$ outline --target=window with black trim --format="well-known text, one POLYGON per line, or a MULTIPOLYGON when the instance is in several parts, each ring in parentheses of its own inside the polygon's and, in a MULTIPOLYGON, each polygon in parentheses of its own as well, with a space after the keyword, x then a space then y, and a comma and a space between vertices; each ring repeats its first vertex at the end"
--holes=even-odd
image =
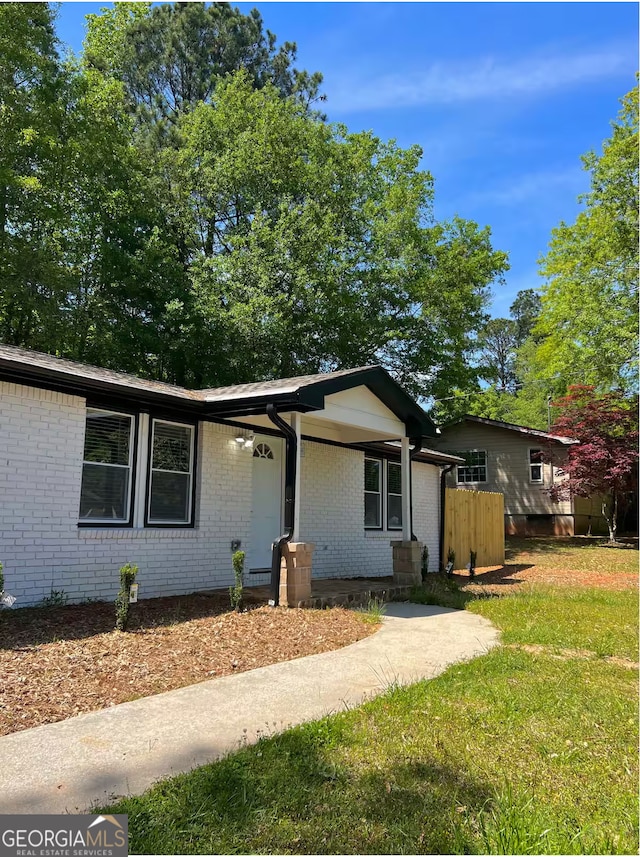
POLYGON ((147 524, 189 524, 191 520, 195 430, 193 426, 153 418, 152 424, 147 524))
POLYGON ((529 455, 528 459, 529 465, 529 481, 532 483, 542 484, 544 480, 542 454, 542 449, 529 449, 529 455))
POLYGON ((79 515, 81 522, 110 523, 130 523, 133 488, 133 462, 135 427, 134 415, 95 409, 87 409, 79 515))
POLYGON ((401 465, 395 462, 387 461, 387 489, 386 493, 387 499, 387 529, 402 529, 402 470, 401 465))
POLYGON ((487 482, 487 453, 483 450, 469 450, 456 453, 465 459, 465 465, 457 465, 457 484, 474 483, 482 483, 487 482))
POLYGON ((364 524, 366 529, 383 529, 383 525, 390 530, 397 530, 402 529, 402 471, 401 464, 383 459, 365 458, 364 467, 364 491, 365 517, 364 524))
POLYGON ((382 524, 382 460, 376 459, 365 458, 364 469, 365 528, 381 528, 382 524))

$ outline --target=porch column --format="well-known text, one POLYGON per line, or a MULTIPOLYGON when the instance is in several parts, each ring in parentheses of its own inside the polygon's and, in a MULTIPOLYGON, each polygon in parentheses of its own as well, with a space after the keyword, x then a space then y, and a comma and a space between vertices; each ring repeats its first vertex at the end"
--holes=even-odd
POLYGON ((406 436, 401 438, 401 476, 402 498, 402 540, 410 543, 412 535, 411 508, 411 488, 410 469, 411 465, 410 452, 410 439, 406 436))
POLYGON ((296 457, 295 480, 295 498, 293 527, 292 542, 296 543, 300 542, 300 521, 301 495, 300 487, 301 483, 301 415, 299 412, 292 412, 292 427, 296 435, 296 457))

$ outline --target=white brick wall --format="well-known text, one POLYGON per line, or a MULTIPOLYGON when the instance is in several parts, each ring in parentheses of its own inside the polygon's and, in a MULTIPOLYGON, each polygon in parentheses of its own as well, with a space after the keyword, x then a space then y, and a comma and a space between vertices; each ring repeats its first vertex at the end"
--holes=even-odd
MULTIPOLYGON (((313 577, 385 576, 393 573, 390 541, 402 538, 400 531, 364 531, 364 452, 305 441, 302 461, 301 490, 303 501, 301 515, 301 538, 316 544, 313 560, 313 577)), ((413 467, 413 513, 414 531, 418 539, 425 542, 429 547, 431 568, 435 570, 437 566, 439 531, 439 468, 432 465, 415 463, 413 467)))
MULTIPOLYGON (((232 584, 231 540, 241 539, 244 551, 250 548, 252 456, 234 442, 235 428, 208 423, 200 423, 195 529, 132 529, 78 528, 78 519, 86 410, 85 399, 0 381, 0 558, 4 565, 6 590, 18 597, 20 607, 37 602, 54 590, 63 591, 71 601, 85 598, 112 599, 118 590, 118 570, 126 561, 138 564, 141 598, 184 593, 232 584)), ((390 575, 391 571, 390 539, 398 534, 365 533, 363 525, 363 453, 329 445, 305 442, 302 463, 302 504, 301 527, 304 540, 315 542, 314 576, 390 575)), ((414 464, 414 528, 418 538, 426 540, 435 564, 438 544, 438 467, 414 464)), ((269 580, 257 575, 247 582, 255 584, 269 580)))

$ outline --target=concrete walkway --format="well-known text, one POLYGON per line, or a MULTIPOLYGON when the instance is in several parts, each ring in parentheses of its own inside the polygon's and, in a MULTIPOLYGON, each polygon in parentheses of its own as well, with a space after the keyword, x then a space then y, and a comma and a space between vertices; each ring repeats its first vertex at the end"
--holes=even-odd
POLYGON ((498 633, 488 620, 468 612, 428 606, 396 603, 388 605, 383 627, 373 635, 342 649, 223 677, 0 738, 0 813, 39 813, 82 812, 116 795, 141 793, 156 780, 207 763, 237 748, 239 744, 355 705, 395 684, 406 684, 440 674, 449 664, 484 653, 498 643, 498 633))

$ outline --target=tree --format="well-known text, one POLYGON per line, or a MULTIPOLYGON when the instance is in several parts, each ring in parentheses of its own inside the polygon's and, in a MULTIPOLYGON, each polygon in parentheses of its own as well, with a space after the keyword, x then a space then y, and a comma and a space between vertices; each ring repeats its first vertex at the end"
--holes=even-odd
POLYGON ((488 232, 467 221, 435 224, 432 212, 433 187, 430 175, 418 169, 421 150, 382 142, 369 133, 349 134, 346 128, 318 122, 296 99, 283 99, 271 83, 256 91, 247 73, 236 73, 218 85, 213 104, 201 104, 184 117, 179 127, 184 140, 179 150, 165 153, 177 180, 175 205, 181 223, 189 226, 186 235, 189 272, 203 326, 196 348, 202 349, 201 375, 211 384, 274 377, 381 362, 420 396, 466 373, 467 340, 481 322, 489 284, 503 269, 506 257, 492 249, 488 232))
POLYGON ((63 100, 65 81, 60 68, 52 12, 46 4, 5 3, 0 5, 0 267, 2 274, 0 296, 0 339, 11 344, 35 344, 49 349, 57 334, 55 307, 65 298, 65 285, 62 265, 62 249, 57 236, 64 217, 59 204, 60 188, 59 168, 65 145, 63 100))
POLYGON ((591 189, 583 198, 585 207, 572 226, 562 223, 553 233, 549 251, 541 263, 541 272, 547 281, 542 291, 542 310, 534 332, 542 338, 535 354, 536 375, 541 378, 561 377, 565 383, 577 378, 602 390, 614 388, 629 390, 637 389, 638 210, 638 89, 634 88, 622 101, 622 108, 617 122, 613 122, 613 133, 603 146, 602 155, 591 152, 583 157, 584 168, 590 172, 591 189))
MULTIPOLYGON (((638 486, 638 403, 631 401, 618 392, 599 394, 592 385, 571 385, 566 396, 553 403, 559 413, 552 427, 553 434, 572 437, 580 443, 569 447, 564 460, 558 461, 567 479, 555 484, 550 492, 554 499, 562 499, 575 495, 583 497, 602 496, 602 512, 607 521, 611 542, 616 542, 618 519, 638 486)), ((553 461, 553 452, 549 456, 553 461)))
POLYGON ((318 94, 323 75, 294 68, 297 49, 295 43, 288 41, 276 48, 276 35, 264 29, 260 13, 255 8, 246 15, 228 3, 178 2, 153 6, 149 3, 118 3, 112 8, 87 16, 88 26, 84 55, 86 64, 123 82, 128 101, 139 122, 158 141, 174 139, 173 132, 182 114, 191 111, 201 102, 211 103, 217 85, 226 75, 243 69, 254 87, 258 89, 271 82, 283 97, 294 96, 307 107, 323 97, 318 94))
POLYGON ((518 323, 510 319, 497 318, 489 320, 479 336, 479 345, 482 351, 482 365, 485 379, 497 382, 499 392, 513 392, 516 381, 514 369, 514 360, 518 342, 518 323))
POLYGON ((516 338, 518 346, 521 346, 531 334, 541 310, 542 305, 540 297, 537 291, 532 288, 518 291, 515 299, 510 307, 510 315, 516 325, 516 338))

